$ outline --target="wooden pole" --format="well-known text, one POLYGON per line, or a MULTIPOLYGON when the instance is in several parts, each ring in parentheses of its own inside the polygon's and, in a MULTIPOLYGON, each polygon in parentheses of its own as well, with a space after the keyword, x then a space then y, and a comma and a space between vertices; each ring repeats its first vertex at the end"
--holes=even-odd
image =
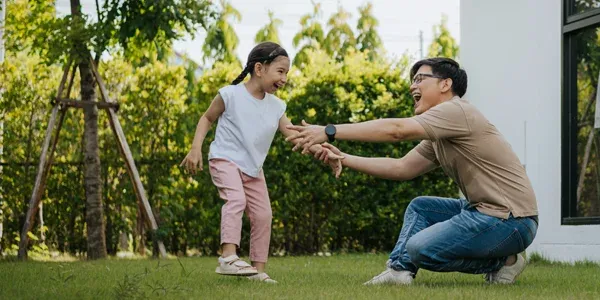
MULTIPOLYGON (((150 227, 155 234, 158 229, 158 226, 153 214, 132 155, 116 113, 119 107, 117 103, 110 101, 107 91, 102 80, 98 73, 93 60, 90 60, 94 76, 100 88, 102 98, 105 102, 97 102, 85 103, 78 101, 69 98, 76 70, 76 64, 73 68, 73 72, 68 85, 66 99, 62 98, 62 96, 72 61, 69 61, 65 66, 63 76, 60 83, 56 99, 55 99, 42 148, 36 179, 22 231, 19 246, 18 257, 23 260, 27 259, 27 250, 29 239, 28 234, 32 227, 38 210, 41 199, 53 160, 53 156, 56 148, 62 126, 68 107, 74 107, 81 108, 87 105, 95 105, 108 111, 111 128, 116 137, 120 152, 124 158, 128 172, 133 183, 134 190, 138 200, 138 207, 143 211, 143 215, 149 223, 150 227), (60 113, 58 125, 54 137, 52 134, 54 130, 57 116, 60 108, 60 113)), ((161 257, 167 257, 166 249, 163 242, 154 235, 155 242, 157 243, 161 257)))
MULTIPOLYGON (((66 97, 69 98, 70 98, 71 91, 76 73, 77 71, 77 64, 74 64, 73 67, 72 71, 71 76, 67 90, 66 97)), ((58 95, 57 99, 58 98, 59 98, 63 95, 58 95)))
MULTIPOLYGON (((59 109, 59 105, 55 103, 51 114, 41 152, 37 175, 25 220, 21 234, 21 238, 19 243, 18 258, 22 260, 27 259, 27 250, 29 238, 28 234, 32 226, 41 201, 41 197, 50 168, 53 154, 55 150, 59 135, 60 129, 62 126, 66 111, 65 109, 61 109, 60 119, 57 131, 53 141, 51 150, 48 156, 48 150, 52 137, 52 133, 55 127, 56 119, 59 109)), ((68 76, 71 60, 65 66, 63 75, 58 90, 58 96, 60 97, 63 91, 66 80, 68 76)))
MULTIPOLYGON (((114 107, 108 107, 107 109, 109 116, 110 125, 116 137, 120 152, 122 154, 126 164, 128 172, 133 183, 134 190, 138 199, 142 204, 141 206, 153 232, 155 233, 158 229, 157 223, 152 212, 152 210, 147 198, 145 190, 142 183, 130 149, 126 140, 126 138, 115 111, 114 107)), ((101 94, 104 101, 109 103, 113 103, 109 98, 107 91, 101 78, 92 59, 90 59, 92 70, 100 88, 101 94)), ((158 245, 160 254, 163 258, 167 256, 166 249, 163 242, 156 237, 156 233, 153 236, 158 245)))
POLYGON ((115 109, 116 111, 119 107, 119 104, 117 103, 100 102, 94 101, 83 101, 75 99, 64 99, 60 98, 55 101, 64 106, 67 107, 83 108, 87 106, 91 106, 95 105, 96 106, 100 109, 105 109, 111 107, 115 109))

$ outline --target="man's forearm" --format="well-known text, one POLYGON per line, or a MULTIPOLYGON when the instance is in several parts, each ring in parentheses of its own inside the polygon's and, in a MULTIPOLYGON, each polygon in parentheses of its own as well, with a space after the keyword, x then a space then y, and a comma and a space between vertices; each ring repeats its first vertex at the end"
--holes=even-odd
POLYGON ((342 161, 342 165, 360 172, 380 178, 396 180, 402 180, 402 172, 399 168, 397 159, 389 158, 368 158, 346 154, 342 154, 345 157, 342 161))
POLYGON ((386 119, 381 119, 351 124, 344 124, 336 125, 336 133, 335 138, 341 140, 349 140, 369 142, 395 142, 403 140, 402 131, 402 119, 398 118, 388 118, 386 119))

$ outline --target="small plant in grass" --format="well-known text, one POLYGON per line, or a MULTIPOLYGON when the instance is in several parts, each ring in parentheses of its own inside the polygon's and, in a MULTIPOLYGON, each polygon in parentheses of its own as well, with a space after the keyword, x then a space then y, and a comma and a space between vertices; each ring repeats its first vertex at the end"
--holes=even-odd
POLYGON ((180 278, 174 284, 166 284, 160 280, 155 279, 150 282, 145 282, 148 276, 155 273, 160 273, 167 269, 170 264, 162 264, 159 259, 155 268, 150 268, 146 267, 142 273, 134 274, 125 274, 122 281, 118 283, 115 289, 115 296, 119 299, 132 299, 145 298, 149 296, 164 296, 170 293, 189 291, 191 290, 184 288, 187 284, 186 279, 188 279, 194 270, 188 271, 180 260, 178 258, 177 260, 181 269, 180 278))
POLYGON ((528 258, 527 258, 529 263, 533 263, 542 265, 543 264, 551 264, 552 262, 540 254, 536 252, 529 254, 528 258))
POLYGON ((56 276, 51 276, 50 279, 59 284, 65 285, 69 281, 74 278, 73 271, 69 269, 65 271, 65 267, 63 264, 59 264, 57 269, 56 270, 56 276))

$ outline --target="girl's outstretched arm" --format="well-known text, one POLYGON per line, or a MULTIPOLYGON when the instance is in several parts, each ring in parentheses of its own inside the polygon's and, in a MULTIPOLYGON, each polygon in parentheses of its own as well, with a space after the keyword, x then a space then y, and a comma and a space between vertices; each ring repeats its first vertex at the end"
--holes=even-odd
POLYGON ((180 165, 185 167, 190 173, 195 174, 197 170, 203 170, 202 144, 208 131, 209 131, 213 124, 222 114, 225 110, 225 104, 220 94, 217 94, 211 103, 209 107, 201 117, 197 125, 191 148, 189 152, 180 165))

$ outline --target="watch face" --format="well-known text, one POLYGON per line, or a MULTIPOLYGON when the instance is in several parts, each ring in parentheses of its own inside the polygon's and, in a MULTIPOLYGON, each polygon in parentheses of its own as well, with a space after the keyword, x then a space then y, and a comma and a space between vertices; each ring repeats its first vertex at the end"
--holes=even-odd
POLYGON ((336 131, 336 128, 332 125, 327 125, 325 129, 325 133, 328 135, 335 135, 336 131))

